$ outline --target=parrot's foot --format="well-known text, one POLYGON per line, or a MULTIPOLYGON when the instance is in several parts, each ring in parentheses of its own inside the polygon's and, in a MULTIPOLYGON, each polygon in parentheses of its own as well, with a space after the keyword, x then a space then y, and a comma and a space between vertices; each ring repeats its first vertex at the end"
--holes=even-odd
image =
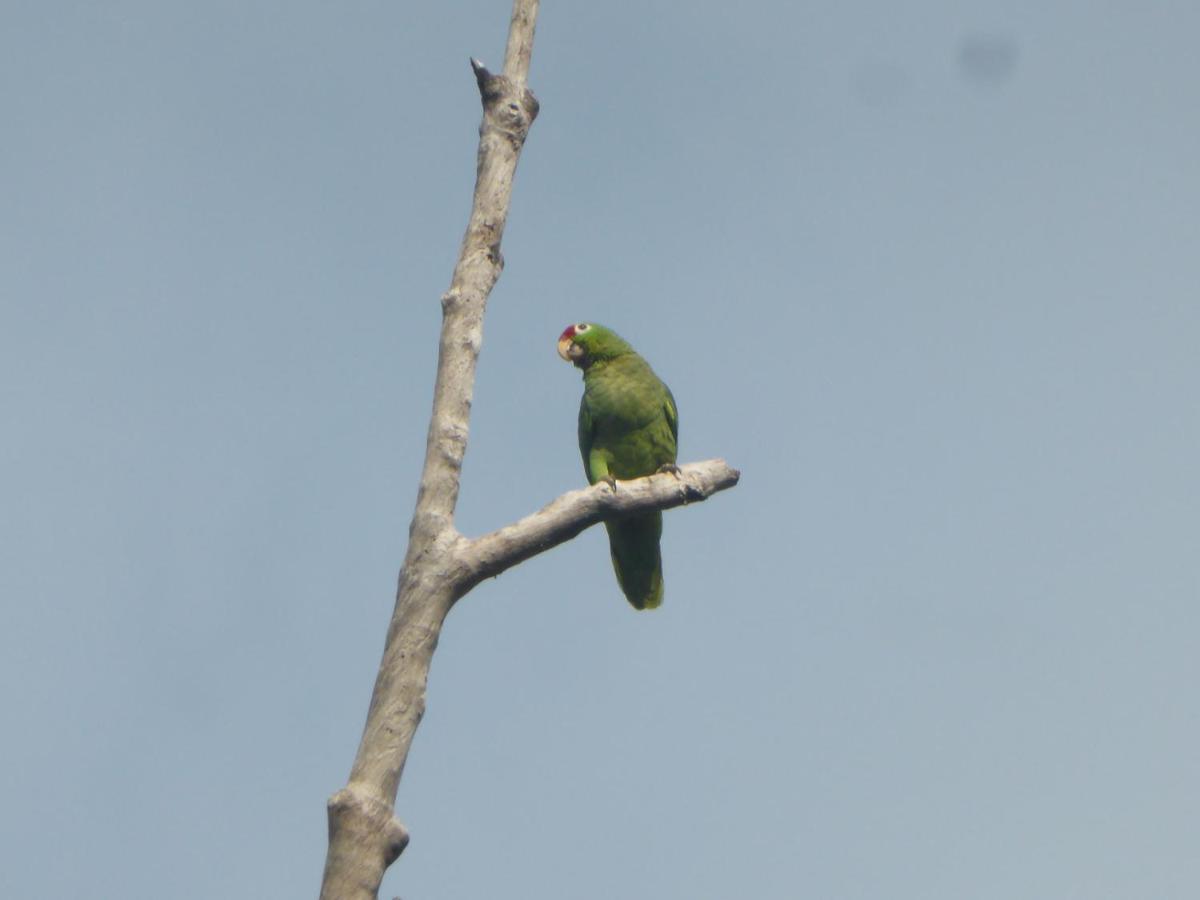
POLYGON ((673 463, 666 463, 658 468, 656 474, 663 474, 668 473, 674 475, 677 479, 681 478, 681 471, 680 467, 673 463))
POLYGON ((616 484, 616 479, 611 475, 607 475, 600 479, 601 481, 608 485, 608 486, 613 493, 616 493, 617 489, 616 484))

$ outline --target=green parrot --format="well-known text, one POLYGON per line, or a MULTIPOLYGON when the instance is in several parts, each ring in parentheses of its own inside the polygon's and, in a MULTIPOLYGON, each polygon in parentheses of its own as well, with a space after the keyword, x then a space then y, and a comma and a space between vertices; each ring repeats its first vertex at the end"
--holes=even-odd
MULTIPOLYGON (((586 475, 591 485, 604 480, 615 488, 615 479, 628 480, 662 471, 676 471, 678 417, 673 395, 644 359, 622 338, 601 324, 581 323, 568 326, 560 335, 557 346, 559 356, 583 371, 584 390, 578 418, 578 438, 586 475)), ((613 565, 619 585, 631 605, 639 610, 659 607, 664 596, 660 543, 663 516, 657 511, 606 522, 613 565)))

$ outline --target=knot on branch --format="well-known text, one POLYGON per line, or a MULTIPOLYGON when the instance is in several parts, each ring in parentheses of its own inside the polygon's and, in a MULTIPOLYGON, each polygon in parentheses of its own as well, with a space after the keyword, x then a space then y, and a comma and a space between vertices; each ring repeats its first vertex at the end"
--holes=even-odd
MULTIPOLYGON (((468 438, 468 428, 461 422, 443 422, 439 430, 437 446, 444 460, 455 469, 461 468, 466 445, 468 438)), ((474 352, 478 355, 478 350, 471 346, 474 352)))
POLYGON ((698 502, 706 499, 706 495, 704 491, 700 486, 689 480, 680 479, 680 488, 684 505, 693 502, 698 502))
POLYGON ((409 834, 402 824, 394 817, 391 807, 383 801, 352 784, 340 790, 330 797, 327 806, 331 846, 335 834, 342 831, 349 831, 353 844, 377 846, 384 860, 385 868, 398 858, 409 842, 409 834))
POLYGON ((492 74, 480 60, 472 58, 470 62, 475 75, 485 113, 503 131, 522 142, 540 109, 540 105, 533 93, 527 87, 514 84, 507 76, 492 74))

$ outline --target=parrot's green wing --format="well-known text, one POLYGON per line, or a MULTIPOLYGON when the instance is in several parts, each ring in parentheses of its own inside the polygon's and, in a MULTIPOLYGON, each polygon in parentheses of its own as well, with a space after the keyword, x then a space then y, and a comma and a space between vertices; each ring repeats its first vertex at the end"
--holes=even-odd
POLYGON ((578 420, 578 442, 585 470, 589 483, 595 483, 589 464, 589 457, 593 440, 592 429, 592 419, 585 396, 580 405, 578 420))
POLYGON ((678 417, 677 408, 672 394, 669 388, 665 384, 663 385, 666 395, 664 405, 664 412, 672 437, 672 456, 671 463, 675 463, 675 454, 677 453, 678 435, 678 417))

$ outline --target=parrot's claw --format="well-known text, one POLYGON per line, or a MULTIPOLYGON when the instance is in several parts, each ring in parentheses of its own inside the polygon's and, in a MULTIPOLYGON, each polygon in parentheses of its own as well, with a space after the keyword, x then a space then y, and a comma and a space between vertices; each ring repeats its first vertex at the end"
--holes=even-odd
POLYGON ((682 477, 680 467, 673 463, 666 463, 659 467, 656 474, 663 474, 668 473, 673 475, 678 479, 682 477))
POLYGON ((608 486, 613 493, 617 492, 616 479, 611 475, 606 475, 600 480, 608 485, 608 486))

